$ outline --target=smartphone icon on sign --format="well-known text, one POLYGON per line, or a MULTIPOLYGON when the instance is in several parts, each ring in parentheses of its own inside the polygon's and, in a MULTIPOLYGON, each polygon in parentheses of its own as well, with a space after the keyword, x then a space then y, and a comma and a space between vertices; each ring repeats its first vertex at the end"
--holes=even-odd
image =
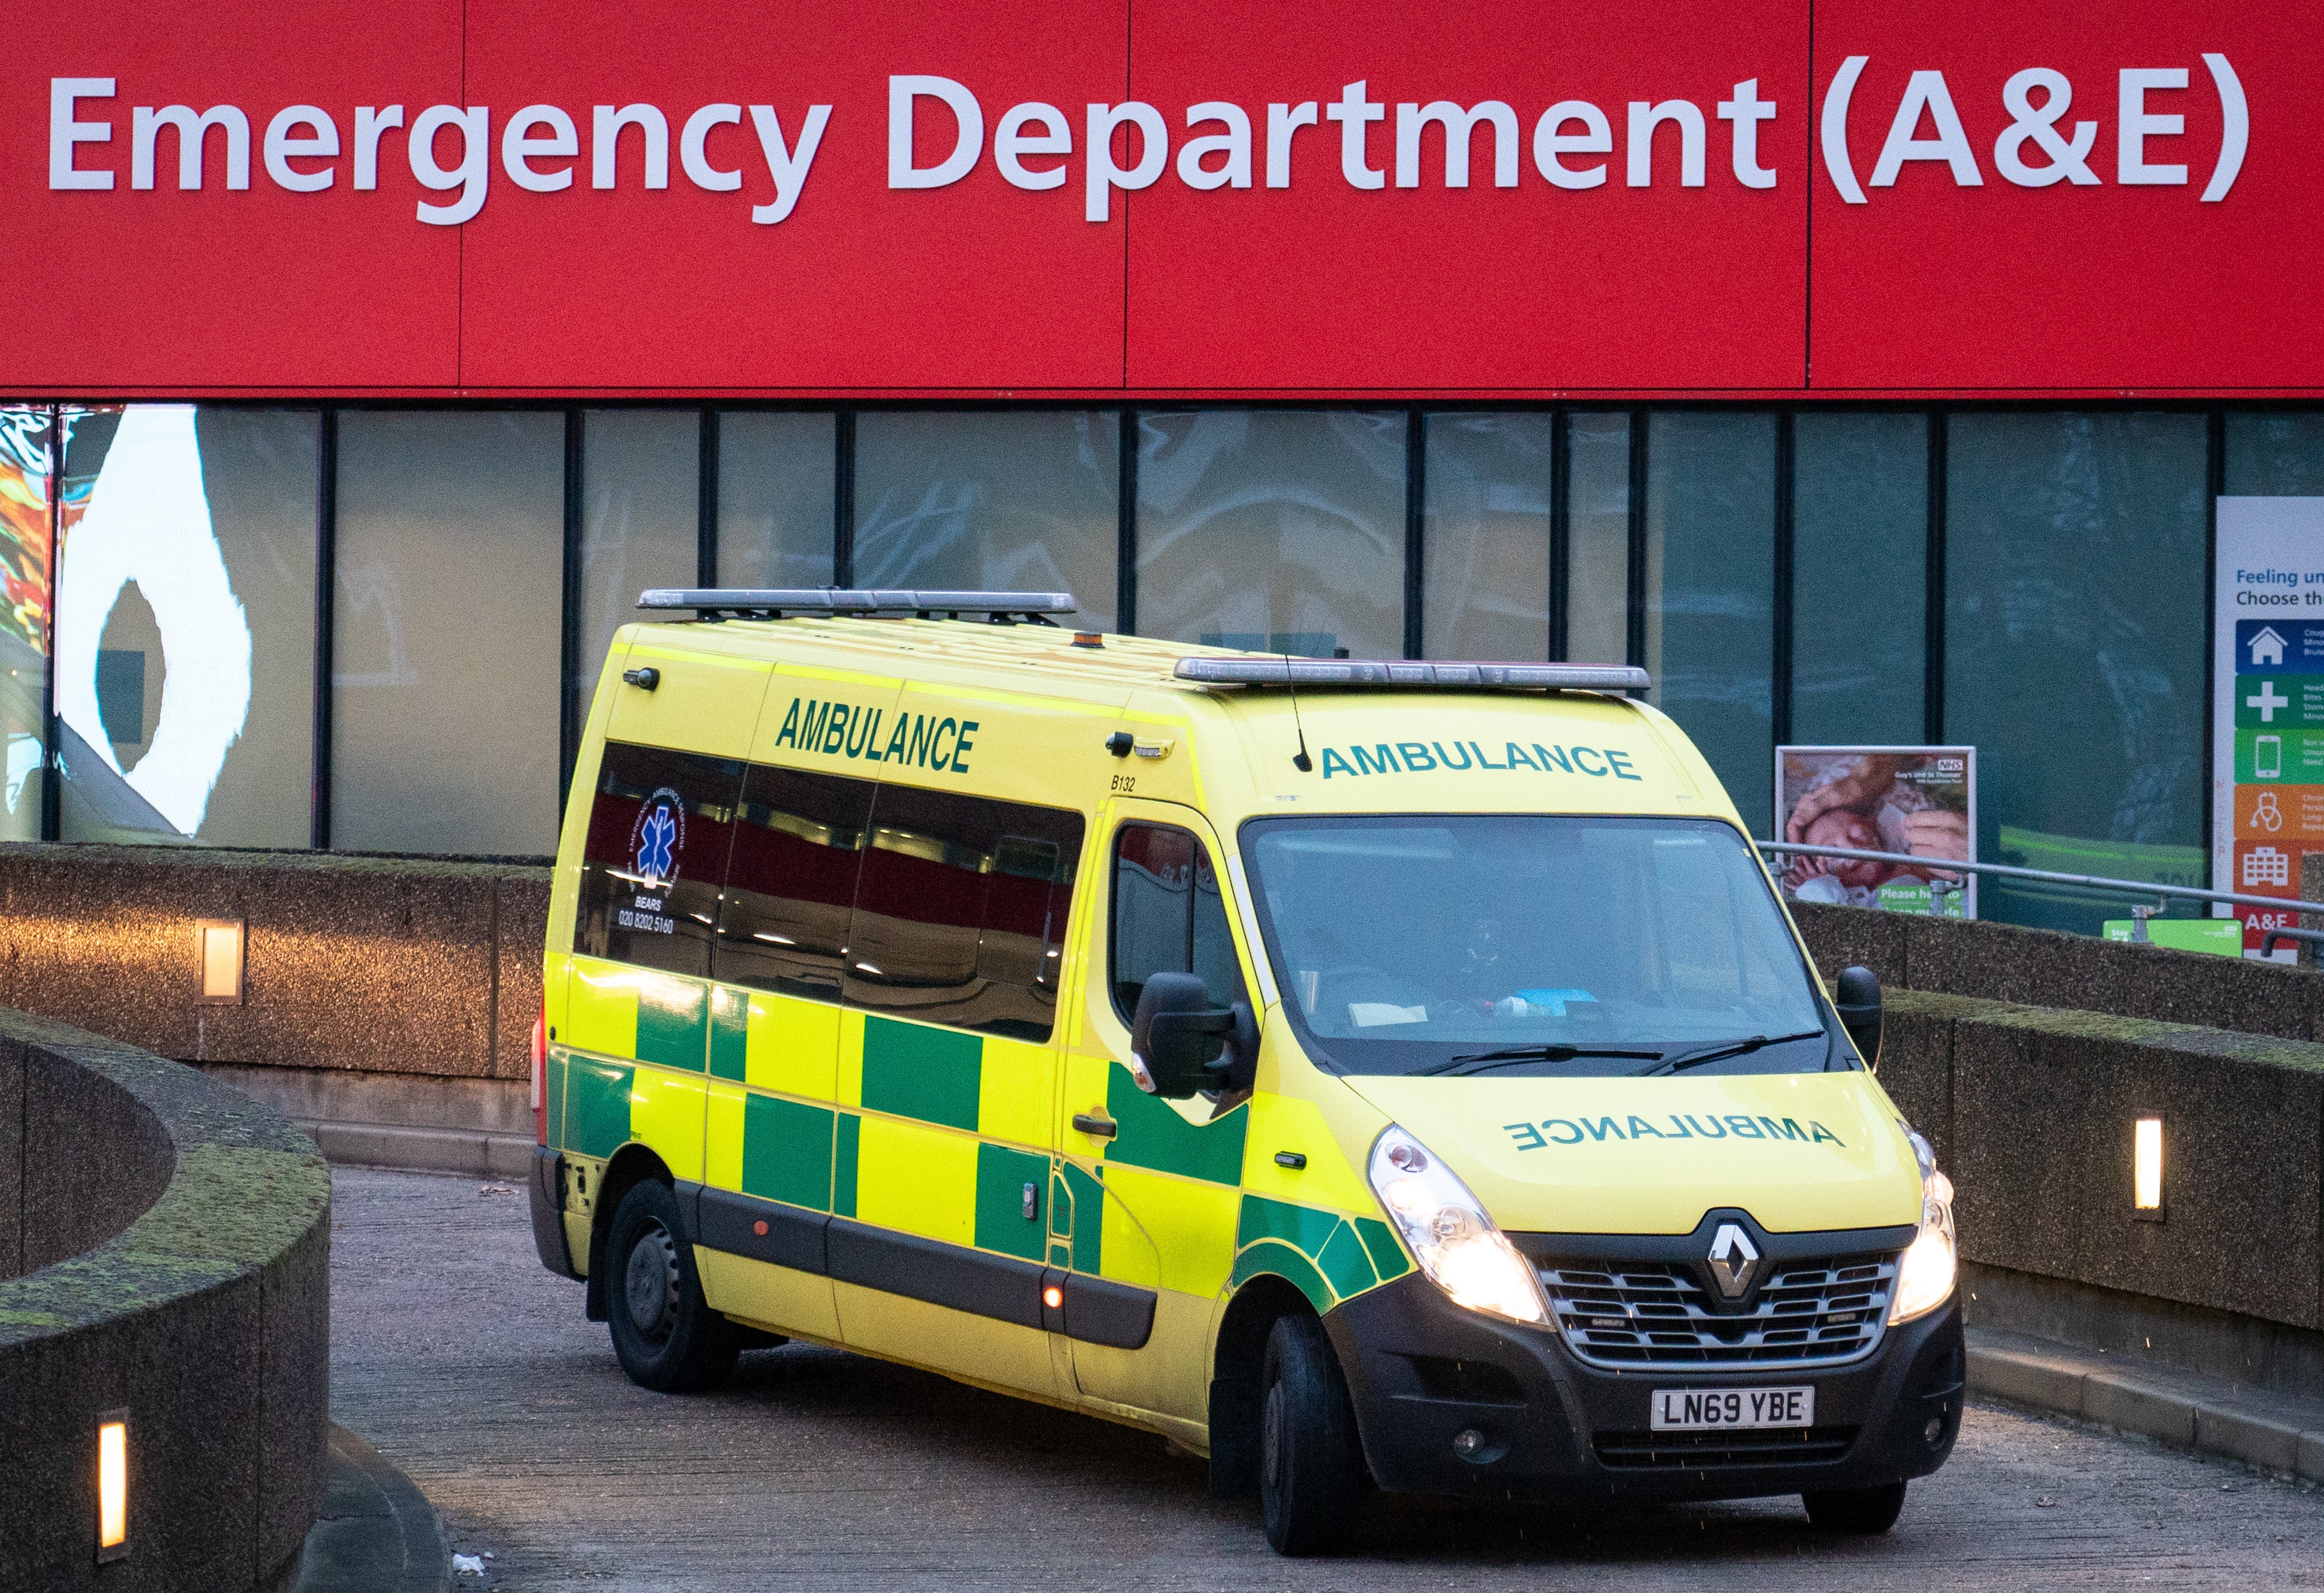
POLYGON ((2254 751, 2255 777, 2260 779, 2277 779, 2282 774, 2282 738, 2276 734, 2264 734, 2255 737, 2254 751))

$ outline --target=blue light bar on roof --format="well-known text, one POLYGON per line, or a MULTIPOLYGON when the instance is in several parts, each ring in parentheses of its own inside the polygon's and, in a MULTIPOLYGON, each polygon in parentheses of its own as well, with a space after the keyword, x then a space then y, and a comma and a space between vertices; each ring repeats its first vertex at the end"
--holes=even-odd
POLYGON ((779 617, 783 614, 961 613, 1032 615, 1074 612, 1078 605, 1070 593, 985 591, 718 588, 715 589, 650 589, 641 593, 637 606, 642 610, 677 610, 739 617, 779 617))
POLYGON ((1590 664, 1297 658, 1279 656, 1189 657, 1177 661, 1174 675, 1182 681, 1217 685, 1360 686, 1401 690, 1456 688, 1548 689, 1616 692, 1648 689, 1649 673, 1642 668, 1590 664))

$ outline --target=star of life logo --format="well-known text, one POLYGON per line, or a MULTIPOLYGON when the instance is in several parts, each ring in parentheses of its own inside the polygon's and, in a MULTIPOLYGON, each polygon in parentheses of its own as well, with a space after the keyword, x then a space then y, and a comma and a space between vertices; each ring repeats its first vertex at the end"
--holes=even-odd
POLYGON ((669 787, 658 787, 641 805, 632 836, 632 857, 639 888, 650 891, 664 890, 677 879, 679 870, 678 858, 685 844, 685 810, 678 794, 669 787))

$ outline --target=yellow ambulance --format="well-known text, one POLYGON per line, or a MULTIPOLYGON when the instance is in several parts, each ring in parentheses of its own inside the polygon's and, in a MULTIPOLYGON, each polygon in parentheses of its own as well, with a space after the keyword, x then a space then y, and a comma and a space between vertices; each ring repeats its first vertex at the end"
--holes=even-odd
POLYGON ((1497 1500, 1706 1499, 1795 1493, 1827 1530, 1878 1533, 1955 1442, 1964 1374, 1949 1183, 1876 1082, 1878 986, 1855 969, 1827 996, 1721 786, 1629 668, 1285 658, 1060 628, 1061 594, 709 590, 649 593, 610 650, 579 754, 555 874, 535 1073, 534 1232, 544 1265, 577 1279, 632 1379, 669 1392, 715 1385, 743 1348, 798 1338, 1145 1428, 1206 1458, 1216 1493, 1258 1496, 1269 1541, 1288 1554, 1342 1545, 1367 1487, 1497 1500))

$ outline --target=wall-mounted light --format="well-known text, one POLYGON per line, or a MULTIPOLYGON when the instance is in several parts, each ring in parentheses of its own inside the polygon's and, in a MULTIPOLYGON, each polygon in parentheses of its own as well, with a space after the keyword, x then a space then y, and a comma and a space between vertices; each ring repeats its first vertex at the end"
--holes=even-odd
POLYGON ((2160 1117, 2143 1117, 2135 1121, 2133 1152, 2134 1215, 2143 1220, 2162 1220, 2164 1214, 2163 1186, 2163 1124, 2160 1117))
POLYGON ((243 1004, 246 937, 243 920, 198 920, 195 926, 200 976, 199 1001, 208 1004, 243 1004))
POLYGON ((99 1564, 125 1558, 129 1552, 127 1537, 126 1409, 102 1413, 97 1420, 97 1487, 98 1507, 97 1558, 99 1564))

